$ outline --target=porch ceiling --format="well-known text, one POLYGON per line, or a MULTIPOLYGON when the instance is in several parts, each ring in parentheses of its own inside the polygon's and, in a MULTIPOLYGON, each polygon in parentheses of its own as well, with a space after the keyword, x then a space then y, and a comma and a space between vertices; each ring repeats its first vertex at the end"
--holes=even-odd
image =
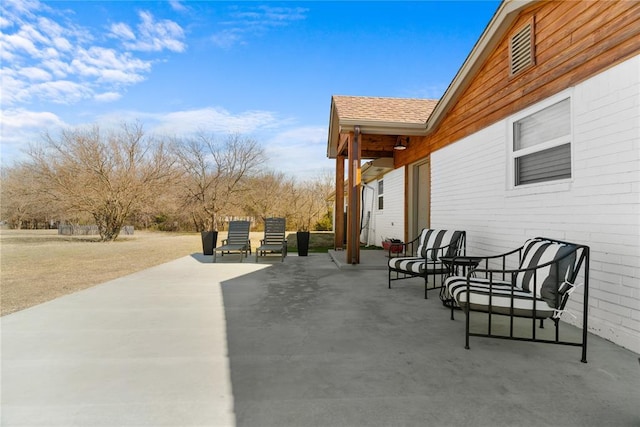
POLYGON ((438 100, 368 97, 344 96, 332 96, 327 156, 334 159, 339 155, 346 155, 345 149, 339 152, 341 135, 354 131, 355 126, 360 126, 362 158, 376 158, 393 157, 393 149, 397 136, 424 135, 426 128, 426 121, 437 104, 438 100))

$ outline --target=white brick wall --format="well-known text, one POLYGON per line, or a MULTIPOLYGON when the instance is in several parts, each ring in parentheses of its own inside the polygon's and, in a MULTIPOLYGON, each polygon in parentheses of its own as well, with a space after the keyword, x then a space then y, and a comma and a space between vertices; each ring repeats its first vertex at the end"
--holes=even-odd
MULTIPOLYGON (((371 236, 369 240, 372 245, 381 246, 382 241, 386 238, 393 238, 402 239, 404 232, 404 168, 400 168, 387 173, 383 178, 384 196, 384 206, 383 210, 377 210, 377 197, 378 181, 374 181, 367 184, 375 190, 365 189, 365 200, 363 204, 363 210, 372 212, 370 222, 370 230, 371 236), (374 201, 372 210, 371 201, 372 196, 374 201)), ((364 241, 365 232, 363 232, 360 239, 364 241)))
MULTIPOLYGON (((589 327, 590 331, 640 354, 640 55, 598 75, 568 91, 572 98, 573 120, 573 176, 571 182, 533 185, 509 191, 507 172, 507 121, 500 122, 432 154, 431 158, 432 176, 431 224, 435 228, 463 229, 467 231, 467 251, 472 254, 498 253, 520 246, 526 238, 541 235, 589 245, 591 249, 589 327)), ((581 295, 574 295, 568 309, 574 313, 581 312, 581 295)), ((577 322, 567 315, 565 320, 572 323, 577 322)))

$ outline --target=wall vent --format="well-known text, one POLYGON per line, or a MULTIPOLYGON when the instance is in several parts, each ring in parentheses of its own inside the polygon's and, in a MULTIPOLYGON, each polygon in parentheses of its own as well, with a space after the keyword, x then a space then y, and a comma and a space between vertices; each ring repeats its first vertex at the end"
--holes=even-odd
POLYGON ((533 28, 533 19, 510 38, 510 75, 514 75, 527 68, 534 65, 534 51, 533 28))

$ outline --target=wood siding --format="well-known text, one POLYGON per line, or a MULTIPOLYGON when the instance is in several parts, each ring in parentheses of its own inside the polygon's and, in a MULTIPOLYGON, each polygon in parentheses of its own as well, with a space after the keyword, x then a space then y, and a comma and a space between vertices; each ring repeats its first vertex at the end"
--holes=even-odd
POLYGON ((573 86, 637 54, 640 50, 640 2, 630 1, 582 1, 578 2, 554 1, 539 3, 521 12, 454 106, 449 111, 438 126, 420 142, 415 138, 409 149, 395 155, 396 168, 424 158, 435 151, 497 122, 511 114, 563 90, 573 86), (511 77, 509 73, 509 38, 531 18, 534 23, 535 45, 535 65, 511 77))

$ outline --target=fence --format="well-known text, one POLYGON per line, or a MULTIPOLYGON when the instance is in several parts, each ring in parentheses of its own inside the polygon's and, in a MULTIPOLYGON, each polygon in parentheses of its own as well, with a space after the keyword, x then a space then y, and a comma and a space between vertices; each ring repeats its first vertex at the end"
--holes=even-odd
MULTIPOLYGON (((58 235, 99 235, 99 231, 97 225, 58 225, 58 235)), ((120 235, 134 235, 134 226, 125 226, 121 228, 120 235)))

